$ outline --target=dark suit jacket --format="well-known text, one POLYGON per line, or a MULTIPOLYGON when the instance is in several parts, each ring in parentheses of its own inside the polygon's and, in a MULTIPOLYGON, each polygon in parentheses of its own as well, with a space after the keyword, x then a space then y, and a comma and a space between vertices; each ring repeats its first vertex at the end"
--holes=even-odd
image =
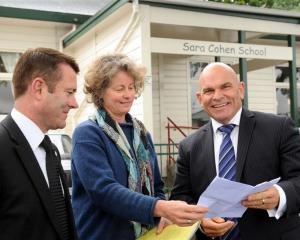
MULTIPOLYGON (((237 152, 237 181, 253 185, 279 177, 281 177, 279 184, 285 192, 287 200, 287 208, 285 214, 278 220, 268 217, 267 211, 263 210, 248 209, 239 221, 239 224, 242 240, 295 240, 299 239, 300 233, 300 220, 298 214, 300 211, 300 137, 292 122, 289 118, 266 113, 253 112, 243 109, 240 122, 237 152)), ((197 203, 199 197, 216 175, 212 124, 209 122, 195 133, 189 136, 180 143, 176 177, 174 187, 170 198, 183 200, 189 203, 197 203)), ((197 234, 199 239, 211 239, 206 237, 199 231, 197 234)))
MULTIPOLYGON (((23 134, 14 121, 11 116, 7 116, 0 124, 0 240, 18 240, 22 239, 35 240, 58 240, 62 239, 58 224, 54 214, 54 208, 51 199, 50 192, 43 174, 32 150, 29 144, 23 134)), ((61 170, 61 178, 66 198, 71 233, 72 239, 76 239, 69 193, 65 180, 62 167, 61 170)))

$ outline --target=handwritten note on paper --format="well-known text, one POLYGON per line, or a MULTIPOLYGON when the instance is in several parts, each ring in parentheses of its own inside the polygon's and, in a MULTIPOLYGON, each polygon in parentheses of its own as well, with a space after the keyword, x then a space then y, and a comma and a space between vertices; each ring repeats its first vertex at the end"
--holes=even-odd
POLYGON ((209 218, 217 216, 222 217, 241 217, 246 210, 246 208, 240 203, 249 195, 258 192, 263 191, 271 187, 281 179, 279 178, 274 179, 268 182, 264 182, 255 186, 233 181, 216 176, 214 179, 200 197, 197 204, 208 207, 209 210, 205 216, 209 218))

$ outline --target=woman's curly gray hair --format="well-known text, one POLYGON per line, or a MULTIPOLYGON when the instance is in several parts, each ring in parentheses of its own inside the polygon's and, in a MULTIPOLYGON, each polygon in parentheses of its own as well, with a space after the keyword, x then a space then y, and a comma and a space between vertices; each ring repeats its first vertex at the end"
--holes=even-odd
POLYGON ((144 79, 146 71, 145 67, 137 64, 128 57, 127 55, 118 53, 114 53, 101 56, 94 61, 89 67, 85 75, 84 92, 89 95, 88 101, 94 103, 98 107, 102 107, 103 102, 102 97, 104 92, 110 84, 112 78, 119 72, 124 71, 128 73, 134 80, 135 91, 138 97, 141 93, 144 86, 144 79))

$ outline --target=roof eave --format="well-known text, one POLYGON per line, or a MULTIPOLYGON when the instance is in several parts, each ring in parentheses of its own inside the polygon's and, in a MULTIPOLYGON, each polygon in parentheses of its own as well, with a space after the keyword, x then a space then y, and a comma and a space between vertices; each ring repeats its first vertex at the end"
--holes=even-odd
MULTIPOLYGON (((139 3, 154 6, 175 9, 214 14, 231 16, 248 18, 282 22, 296 24, 300 24, 300 15, 294 14, 289 14, 285 11, 267 9, 267 13, 263 11, 263 9, 251 7, 247 7, 235 6, 227 4, 214 3, 210 2, 198 2, 198 4, 187 4, 187 2, 182 2, 174 0, 172 1, 146 0, 140 0, 139 3)), ((66 47, 70 45, 103 20, 123 5, 128 2, 132 2, 132 0, 114 0, 79 27, 73 32, 64 38, 63 43, 63 47, 66 47)))
POLYGON ((280 10, 255 7, 221 3, 211 2, 198 2, 193 4, 193 1, 186 1, 184 2, 176 0, 169 1, 149 0, 140 0, 140 4, 147 4, 153 6, 183 10, 209 13, 213 14, 234 16, 248 18, 265 20, 283 22, 296 24, 300 24, 300 14, 296 13, 292 13, 289 11, 280 10))
POLYGON ((88 19, 92 16, 89 15, 78 14, 74 14, 59 12, 45 11, 29 9, 17 8, 8 7, 0 6, 0 17, 15 18, 33 20, 46 21, 63 23, 80 24, 84 23, 88 19))
POLYGON ((96 25, 114 12, 128 2, 130 2, 127 0, 115 0, 113 1, 107 5, 92 17, 85 22, 85 23, 78 27, 78 28, 63 39, 63 47, 65 48, 70 45, 74 42, 80 37, 82 36, 96 25))

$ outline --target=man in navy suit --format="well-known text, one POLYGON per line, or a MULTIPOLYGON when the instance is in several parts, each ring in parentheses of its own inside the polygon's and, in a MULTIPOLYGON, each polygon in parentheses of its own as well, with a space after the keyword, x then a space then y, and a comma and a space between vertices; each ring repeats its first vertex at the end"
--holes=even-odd
MULTIPOLYGON (((197 203, 199 197, 219 172, 219 156, 222 134, 218 129, 221 125, 234 124, 234 128, 230 135, 235 154, 236 166, 236 181, 253 185, 276 178, 282 177, 278 183, 265 191, 250 195, 241 203, 248 208, 238 223, 239 239, 246 240, 295 240, 300 238, 300 221, 298 213, 300 212, 300 137, 290 118, 272 114, 250 111, 242 107, 242 100, 244 96, 244 84, 238 80, 237 76, 232 68, 222 63, 212 63, 205 68, 200 76, 198 98, 200 103, 211 118, 211 121, 189 136, 180 143, 176 177, 172 192, 171 199, 179 199, 191 203, 197 203)), ((197 233, 197 239, 207 239, 224 237, 234 226, 234 222, 220 217, 206 218, 201 222, 201 228, 197 233)))
POLYGON ((15 103, 13 110, 0 124, 0 240, 17 240, 21 239, 40 240, 71 240, 76 239, 76 234, 68 189, 57 149, 49 143, 51 156, 50 160, 52 168, 47 167, 48 159, 45 148, 41 144, 47 131, 51 129, 63 128, 66 124, 66 120, 69 110, 78 106, 74 95, 77 87, 77 74, 79 70, 78 66, 74 59, 53 49, 43 48, 29 50, 22 54, 16 65, 13 76, 13 80, 15 103), (54 187, 58 190, 59 195, 52 195, 54 187), (51 176, 55 175, 58 184, 54 184, 51 176), (60 209, 56 206, 59 198, 60 209), (49 168, 55 174, 50 174, 49 168))

